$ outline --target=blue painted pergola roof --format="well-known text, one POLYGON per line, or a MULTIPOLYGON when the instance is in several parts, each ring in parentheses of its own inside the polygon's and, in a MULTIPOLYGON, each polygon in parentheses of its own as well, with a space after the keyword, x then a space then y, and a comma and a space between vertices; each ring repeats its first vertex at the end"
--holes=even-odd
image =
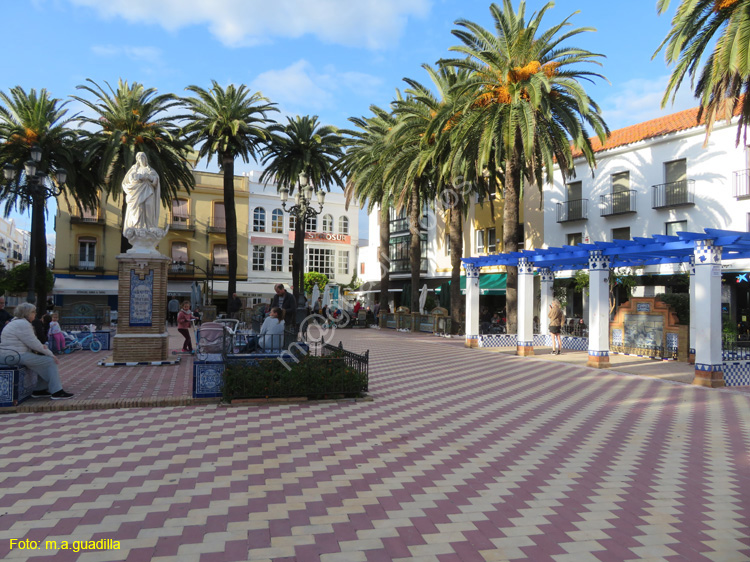
POLYGON ((715 229, 705 229, 703 233, 691 232, 679 232, 676 236, 658 235, 648 238, 635 238, 631 240, 619 240, 611 242, 596 242, 589 244, 513 252, 477 257, 462 258, 464 263, 480 267, 501 265, 516 266, 520 258, 527 258, 536 268, 549 268, 555 271, 585 269, 589 267, 589 252, 593 250, 601 250, 603 255, 609 257, 611 267, 641 266, 689 262, 697 240, 711 240, 715 246, 722 246, 722 260, 743 259, 750 258, 750 233, 715 229))

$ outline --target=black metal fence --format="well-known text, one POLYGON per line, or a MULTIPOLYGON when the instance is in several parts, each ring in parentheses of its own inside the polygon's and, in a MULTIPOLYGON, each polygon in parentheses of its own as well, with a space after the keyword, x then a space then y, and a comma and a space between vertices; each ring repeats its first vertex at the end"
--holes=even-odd
POLYGON ((600 216, 607 216, 628 213, 636 212, 636 190, 624 190, 626 191, 615 192, 605 195, 600 196, 601 203, 600 208, 600 216))
POLYGON ((724 360, 735 361, 750 360, 750 340, 739 340, 733 336, 722 336, 722 351, 724 360))
POLYGON ((557 222, 564 222, 582 220, 587 220, 588 208, 588 199, 579 199, 577 200, 571 200, 560 203, 557 203, 557 222))
POLYGON ((680 206, 685 205, 694 205, 694 180, 681 180, 683 181, 672 182, 653 186, 652 197, 652 208, 656 209, 680 206))

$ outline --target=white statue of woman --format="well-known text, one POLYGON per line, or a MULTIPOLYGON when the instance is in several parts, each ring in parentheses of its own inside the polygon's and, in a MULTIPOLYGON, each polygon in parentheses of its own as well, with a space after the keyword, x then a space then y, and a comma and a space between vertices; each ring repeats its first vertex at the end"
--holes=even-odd
POLYGON ((122 189, 126 198, 127 210, 124 218, 123 233, 133 247, 127 253, 158 253, 155 247, 159 240, 166 234, 166 230, 159 229, 159 213, 161 202, 159 177, 156 173, 148 164, 147 155, 143 152, 138 152, 136 156, 136 162, 128 171, 122 183, 122 189))
POLYGON ((123 230, 126 231, 130 228, 137 229, 145 229, 158 228, 160 199, 160 181, 158 175, 148 164, 147 157, 143 151, 136 154, 136 163, 129 169, 122 183, 122 189, 126 197, 127 209, 125 217, 123 230))

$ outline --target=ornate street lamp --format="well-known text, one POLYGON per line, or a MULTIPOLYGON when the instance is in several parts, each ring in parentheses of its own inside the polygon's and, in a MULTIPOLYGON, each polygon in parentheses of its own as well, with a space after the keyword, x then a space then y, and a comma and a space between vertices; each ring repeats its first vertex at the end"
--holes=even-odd
POLYGON ((289 199, 289 189, 285 187, 279 191, 283 210, 296 217, 297 225, 295 236, 294 253, 294 262, 299 268, 296 277, 293 273, 293 282, 295 297, 304 293, 304 239, 305 225, 308 218, 316 217, 322 212, 325 200, 325 191, 321 189, 315 191, 309 183, 309 176, 303 171, 299 176, 299 186, 294 197, 294 204, 287 208, 287 203, 289 199), (317 195, 318 209, 313 208, 313 195, 317 195))
MULTIPOLYGON (((67 172, 64 168, 60 168, 55 171, 55 182, 50 185, 46 180, 48 175, 37 169, 42 157, 42 151, 38 145, 32 145, 30 152, 31 159, 24 163, 24 172, 27 180, 26 189, 8 188, 7 191, 16 195, 30 198, 32 210, 31 245, 29 260, 30 271, 27 302, 35 303, 35 294, 37 273, 42 277, 41 283, 47 282, 43 274, 46 274, 46 264, 37 272, 37 255, 39 248, 46 246, 46 238, 43 226, 43 220, 47 198, 61 195, 61 187, 65 184, 67 177, 67 172)), ((15 179, 17 171, 13 165, 7 162, 3 168, 3 175, 6 183, 11 184, 15 179)))

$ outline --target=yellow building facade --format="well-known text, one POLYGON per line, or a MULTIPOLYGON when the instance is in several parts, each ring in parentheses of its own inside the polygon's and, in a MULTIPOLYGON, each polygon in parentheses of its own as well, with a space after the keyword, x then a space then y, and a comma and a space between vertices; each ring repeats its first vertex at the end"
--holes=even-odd
MULTIPOLYGON (((55 218, 56 250, 54 265, 55 285, 53 292, 56 305, 65 306, 84 301, 113 308, 117 307, 117 256, 120 252, 122 225, 121 197, 118 202, 108 196, 100 198, 99 208, 92 210, 80 209, 73 200, 62 195, 58 199, 58 211, 55 218)), ((189 193, 181 191, 168 207, 162 207, 160 214, 160 227, 169 226, 168 234, 158 245, 159 252, 172 258, 174 262, 170 268, 168 293, 188 297, 193 281, 199 281, 204 290, 209 290, 208 282, 212 285, 215 298, 226 298, 226 281, 228 277, 228 259, 223 191, 223 176, 217 173, 194 171, 195 188, 189 193)), ((237 224, 237 281, 247 280, 248 263, 249 182, 247 177, 235 176, 234 183, 237 224)))

